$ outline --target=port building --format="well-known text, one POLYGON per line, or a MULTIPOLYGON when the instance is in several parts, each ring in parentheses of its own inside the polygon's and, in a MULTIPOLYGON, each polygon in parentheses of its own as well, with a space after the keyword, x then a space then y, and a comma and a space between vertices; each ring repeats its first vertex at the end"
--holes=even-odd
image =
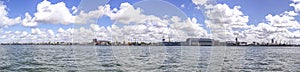
POLYGON ((186 40, 186 44, 189 46, 213 46, 214 44, 214 40, 209 38, 189 38, 186 40))

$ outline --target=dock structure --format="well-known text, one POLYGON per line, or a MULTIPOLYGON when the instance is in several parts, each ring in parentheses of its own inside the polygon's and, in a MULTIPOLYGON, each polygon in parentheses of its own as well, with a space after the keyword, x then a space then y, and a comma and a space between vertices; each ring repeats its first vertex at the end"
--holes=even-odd
POLYGON ((106 46, 111 45, 111 42, 110 41, 102 40, 93 39, 93 43, 96 45, 105 45, 106 46))

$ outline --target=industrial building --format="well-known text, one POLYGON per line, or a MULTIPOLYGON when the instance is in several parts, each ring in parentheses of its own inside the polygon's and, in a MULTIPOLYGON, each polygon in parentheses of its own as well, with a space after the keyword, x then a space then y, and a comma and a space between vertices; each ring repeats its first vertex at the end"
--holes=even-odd
POLYGON ((213 46, 214 44, 214 40, 213 39, 205 38, 189 38, 186 40, 186 44, 189 46, 213 46))

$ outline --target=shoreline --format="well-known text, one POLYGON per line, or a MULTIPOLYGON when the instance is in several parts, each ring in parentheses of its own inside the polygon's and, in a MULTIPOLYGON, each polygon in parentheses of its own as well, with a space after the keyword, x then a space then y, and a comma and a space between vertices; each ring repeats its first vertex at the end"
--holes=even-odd
MULTIPOLYGON (((71 45, 73 44, 66 45, 62 44, 58 45, 44 44, 0 44, 0 46, 25 46, 23 45, 28 46, 26 45, 31 46, 35 45, 46 46, 134 46, 132 47, 139 46, 171 46, 169 45, 99 45, 85 44, 75 44, 71 45)), ((240 46, 234 45, 227 45, 227 46, 225 45, 224 47, 300 47, 300 45, 238 45, 240 46)), ((200 47, 217 47, 215 46, 197 46, 200 47)), ((190 45, 180 45, 183 46, 190 46, 190 45)), ((175 46, 181 46, 179 45, 172 45, 175 46)), ((194 45, 191 45, 191 47, 192 46, 194 45)))

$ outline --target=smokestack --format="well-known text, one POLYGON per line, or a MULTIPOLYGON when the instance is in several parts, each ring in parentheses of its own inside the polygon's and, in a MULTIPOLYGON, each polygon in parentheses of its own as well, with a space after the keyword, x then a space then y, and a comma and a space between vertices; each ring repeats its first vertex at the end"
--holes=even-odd
POLYGON ((165 42, 165 39, 163 35, 162 43, 163 42, 165 42))
POLYGON ((169 42, 171 42, 170 39, 170 37, 167 38, 169 38, 169 42))
POLYGON ((236 37, 235 41, 236 39, 236 43, 238 43, 238 38, 236 37))

